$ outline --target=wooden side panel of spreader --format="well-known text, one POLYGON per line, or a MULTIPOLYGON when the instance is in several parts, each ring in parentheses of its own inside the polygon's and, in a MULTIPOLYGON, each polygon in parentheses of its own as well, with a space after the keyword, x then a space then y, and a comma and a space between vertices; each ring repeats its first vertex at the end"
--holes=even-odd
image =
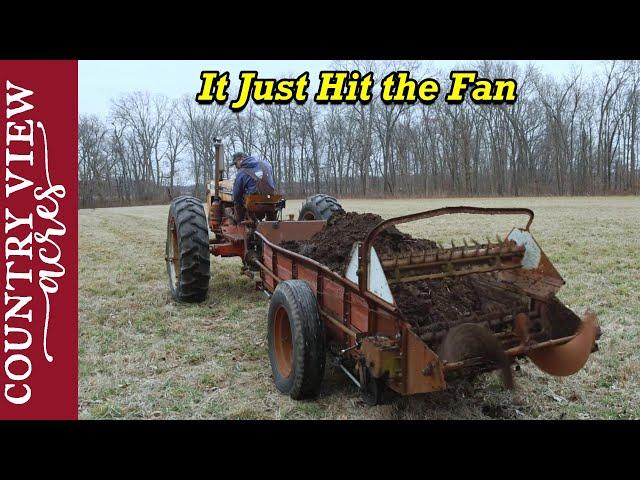
MULTIPOLYGON (((344 326, 353 330, 371 335, 385 335, 393 338, 398 332, 398 327, 396 315, 380 307, 375 301, 366 298, 354 287, 352 288, 346 279, 336 278, 334 274, 329 272, 310 261, 304 261, 284 252, 279 252, 265 242, 263 249, 263 262, 268 271, 262 271, 261 275, 265 288, 269 291, 275 290, 278 282, 293 279, 298 279, 307 282, 317 298, 319 308, 323 314, 327 315, 344 326)), ((332 321, 325 321, 328 335, 347 345, 351 344, 353 340, 338 326, 332 321)))
MULTIPOLYGON (((266 266, 270 269, 272 265, 273 261, 273 249, 265 243, 263 253, 263 261, 266 266)), ((261 273, 264 286, 265 286, 266 290, 273 292, 275 288, 276 284, 275 279, 271 276, 262 271, 261 273)))

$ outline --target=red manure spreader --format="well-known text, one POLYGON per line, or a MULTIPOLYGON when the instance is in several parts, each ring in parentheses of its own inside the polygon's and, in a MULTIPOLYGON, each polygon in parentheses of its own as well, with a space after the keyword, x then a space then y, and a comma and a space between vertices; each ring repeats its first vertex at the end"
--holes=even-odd
POLYGON ((489 332, 492 342, 500 347, 500 357, 510 362, 526 356, 540 369, 552 375, 567 376, 580 370, 597 347, 600 331, 595 314, 588 312, 581 318, 555 298, 564 281, 529 231, 535 214, 530 209, 459 206, 443 208, 382 220, 353 242, 342 269, 336 269, 291 248, 290 244, 309 242, 332 226, 332 219, 345 213, 335 198, 320 194, 307 198, 297 219, 282 220, 283 195, 249 195, 244 198, 245 219, 238 222, 228 213, 233 206, 230 180, 223 180, 222 147, 217 144, 214 182, 210 182, 205 205, 197 198, 183 196, 172 200, 167 225, 166 259, 171 293, 178 302, 206 302, 211 272, 210 255, 241 258, 241 272, 256 280, 256 286, 270 297, 267 324, 268 352, 276 388, 295 399, 312 398, 318 395, 328 357, 360 388, 363 399, 370 404, 381 403, 385 389, 404 396, 446 389, 447 378, 460 374, 501 369, 499 358, 471 349, 457 358, 443 358, 440 352, 449 332, 463 324, 475 324, 489 332), (526 224, 491 242, 424 246, 397 251, 375 249, 376 241, 400 224, 447 215, 521 215, 529 218, 526 224), (428 307, 442 289, 455 292, 448 303, 456 307, 455 288, 462 280, 475 299, 464 308, 451 308, 456 314, 440 318, 428 307), (424 310, 406 302, 425 298, 424 310))

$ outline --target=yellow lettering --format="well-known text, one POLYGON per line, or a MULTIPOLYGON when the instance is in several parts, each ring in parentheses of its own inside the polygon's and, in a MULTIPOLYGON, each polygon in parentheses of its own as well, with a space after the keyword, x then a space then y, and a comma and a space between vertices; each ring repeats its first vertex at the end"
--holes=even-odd
POLYGON ((319 90, 314 97, 316 101, 320 102, 337 101, 343 101, 343 96, 342 94, 344 83, 349 73, 346 72, 320 72, 320 78, 321 82, 319 88, 319 90))
POLYGON ((212 93, 213 89, 213 81, 217 78, 218 72, 202 71, 200 77, 202 81, 201 89, 196 98, 196 102, 213 102, 213 97, 212 93))
POLYGON ((450 91, 445 98, 446 102, 459 103, 464 100, 464 93, 469 88, 470 84, 475 82, 477 76, 476 72, 451 72, 450 78, 453 80, 450 91))
POLYGON ((471 99, 475 102, 491 102, 493 98, 492 95, 492 83, 487 80, 479 80, 476 82, 476 86, 471 92, 471 99))
POLYGON ((420 83, 419 88, 418 94, 421 101, 426 103, 433 102, 438 97, 439 91, 439 85, 437 81, 430 79, 426 79, 420 83))
POLYGON ((244 109, 249 101, 252 84, 257 75, 257 72, 244 72, 244 71, 240 73, 241 84, 239 93, 237 99, 229 105, 232 111, 240 111, 244 109))
POLYGON ((496 89, 494 97, 494 101, 498 101, 515 102, 517 98, 516 90, 517 86, 516 81, 512 79, 508 79, 506 80, 496 80, 495 83, 496 89))
POLYGON ((296 84, 295 97, 296 102, 303 102, 307 100, 307 95, 306 90, 309 84, 309 76, 307 72, 306 72, 297 77, 295 84, 296 84))
POLYGON ((218 71, 202 71, 200 77, 202 81, 200 92, 196 96, 196 102, 205 104, 212 103, 214 100, 219 103, 224 103, 227 99, 227 93, 226 91, 229 84, 228 72, 226 72, 220 76, 218 71))

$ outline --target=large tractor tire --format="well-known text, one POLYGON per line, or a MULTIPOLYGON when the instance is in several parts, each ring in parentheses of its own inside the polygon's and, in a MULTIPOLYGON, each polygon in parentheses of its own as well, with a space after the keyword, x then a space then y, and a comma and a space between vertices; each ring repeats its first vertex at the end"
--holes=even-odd
POLYGON ((207 223, 203 205, 199 199, 188 196, 180 196, 173 200, 170 207, 167 226, 166 255, 167 268, 170 290, 175 301, 192 303, 204 301, 207 294, 210 276, 209 235, 207 223))
POLYGON ((307 283, 301 280, 288 280, 280 283, 276 288, 271 299, 268 314, 268 335, 269 355, 274 381, 278 390, 296 400, 314 398, 318 395, 325 368, 325 334, 314 293, 307 283))
POLYGON ((336 213, 345 211, 337 201, 336 198, 323 194, 317 194, 307 198, 304 203, 300 211, 298 220, 328 220, 336 213))

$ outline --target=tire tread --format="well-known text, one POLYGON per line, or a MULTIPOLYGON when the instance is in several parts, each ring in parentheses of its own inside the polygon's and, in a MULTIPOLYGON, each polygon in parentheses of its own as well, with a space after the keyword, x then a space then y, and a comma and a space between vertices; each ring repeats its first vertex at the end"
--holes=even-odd
POLYGON ((210 277, 209 235, 206 217, 202 203, 199 199, 189 196, 181 196, 174 199, 171 203, 167 228, 167 256, 169 252, 169 226, 172 216, 176 225, 180 255, 179 281, 178 287, 174 288, 170 274, 170 267, 167 262, 167 270, 169 277, 170 289, 175 300, 182 302, 201 302, 206 299, 210 277))
POLYGON ((343 208, 338 202, 336 198, 325 194, 317 194, 309 197, 304 202, 299 214, 299 220, 303 220, 304 215, 309 212, 314 214, 315 219, 320 220, 329 220, 335 213, 344 212, 343 208))
MULTIPOLYGON (((274 292, 269 310, 269 335, 272 336, 272 323, 274 319, 276 309, 281 305, 288 309, 289 320, 294 338, 294 354, 290 379, 276 379, 276 385, 283 393, 287 393, 294 399, 298 400, 317 397, 324 374, 325 364, 325 336, 324 327, 320 318, 315 296, 307 283, 301 280, 287 280, 279 284, 274 292)), ((272 348, 274 338, 269 339, 269 352, 274 378, 279 377, 272 348)))

